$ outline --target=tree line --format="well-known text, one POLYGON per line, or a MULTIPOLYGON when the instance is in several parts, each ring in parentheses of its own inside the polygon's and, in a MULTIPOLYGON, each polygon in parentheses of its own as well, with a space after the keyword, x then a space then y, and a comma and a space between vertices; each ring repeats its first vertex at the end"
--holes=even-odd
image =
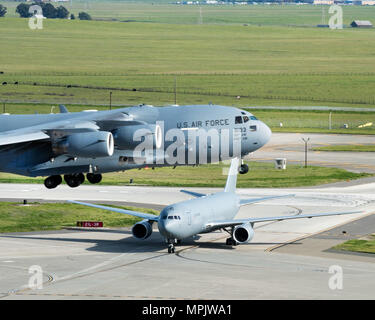
MULTIPOLYGON (((54 19, 66 19, 70 16, 70 19, 75 19, 75 14, 71 13, 63 6, 54 7, 51 3, 38 2, 31 4, 21 3, 16 7, 16 11, 20 16, 22 18, 29 18, 33 16, 36 12, 30 12, 30 7, 34 5, 38 5, 42 9, 42 13, 45 18, 54 19)), ((92 20, 91 16, 85 12, 80 12, 77 17, 81 20, 92 20)), ((7 12, 7 8, 0 4, 0 17, 4 17, 7 12)))

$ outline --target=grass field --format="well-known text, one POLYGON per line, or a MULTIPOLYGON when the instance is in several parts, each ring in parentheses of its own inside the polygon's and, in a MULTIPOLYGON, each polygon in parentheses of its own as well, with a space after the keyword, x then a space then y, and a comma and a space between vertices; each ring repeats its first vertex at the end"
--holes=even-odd
MULTIPOLYGON (((68 10, 77 16, 80 11, 88 12, 95 19, 102 20, 115 21, 157 23, 180 24, 197 24, 201 22, 204 24, 241 24, 264 25, 291 26, 299 26, 303 27, 312 26, 322 23, 322 6, 305 5, 301 6, 291 5, 257 5, 245 6, 219 5, 211 6, 203 5, 199 6, 193 5, 172 5, 169 0, 159 0, 155 1, 149 0, 135 1, 119 0, 121 1, 92 0, 88 1, 84 0, 75 0, 75 1, 63 4, 68 10)), ((370 20, 374 17, 375 8, 358 6, 344 6, 343 11, 344 24, 348 25, 354 20, 370 20)), ((15 12, 15 8, 18 4, 17 2, 1 1, 8 9, 7 16, 12 17, 19 16, 15 12)), ((325 23, 328 23, 328 6, 324 6, 325 14, 325 23)))
MULTIPOLYGON (((43 30, 33 31, 28 28, 26 19, 8 17, 0 19, 0 32, 3 43, 0 54, 1 82, 9 82, 7 86, 0 86, 0 100, 12 102, 73 103, 92 105, 109 104, 109 92, 113 91, 113 104, 129 105, 141 103, 164 105, 173 103, 174 78, 177 78, 178 104, 210 102, 237 106, 260 105, 282 105, 375 106, 374 84, 375 80, 375 31, 347 29, 334 31, 329 29, 290 27, 283 21, 273 22, 272 17, 287 20, 300 19, 320 23, 321 8, 312 6, 292 6, 206 7, 202 10, 217 11, 235 21, 233 23, 185 24, 183 17, 197 7, 123 4, 124 10, 116 9, 119 3, 95 2, 91 5, 108 17, 115 13, 133 15, 135 11, 151 16, 151 20, 133 19, 142 22, 45 20, 43 30), (241 14, 246 15, 250 13, 265 22, 264 26, 252 25, 253 17, 249 16, 248 26, 244 26, 241 14), (163 10, 172 10, 176 21, 167 23, 160 16, 163 10)), ((354 16, 360 17, 373 14, 375 8, 344 7, 344 16, 349 22, 354 16)))
MULTIPOLYGON (((14 203, 0 202, 0 233, 11 232, 24 232, 48 230, 58 230, 63 228, 75 226, 77 221, 102 221, 105 227, 121 227, 130 226, 141 219, 118 213, 72 204, 67 204, 53 203, 47 204, 33 203, 26 206, 14 203)), ((144 209, 129 207, 121 207, 130 210, 135 210, 155 214, 159 213, 150 209, 144 209)))
MULTIPOLYGON (((311 166, 306 168, 298 165, 288 165, 286 170, 278 170, 274 168, 274 164, 257 162, 248 162, 250 170, 248 174, 238 176, 237 188, 281 188, 320 185, 323 184, 357 179, 372 176, 371 174, 363 173, 353 173, 341 169, 311 166)), ((227 177, 223 172, 224 168, 230 167, 225 164, 211 164, 196 167, 158 168, 154 170, 150 169, 134 170, 104 174, 101 184, 108 185, 135 185, 190 187, 224 187, 227 177), (132 184, 130 184, 130 179, 133 179, 132 184)), ((31 178, 4 173, 0 173, 0 183, 43 183, 43 178, 31 178)))
POLYGON ((375 237, 373 234, 370 239, 366 240, 363 240, 355 239, 347 241, 342 244, 333 247, 333 249, 338 250, 348 251, 355 252, 370 253, 375 254, 375 237))
POLYGON ((345 151, 354 152, 375 152, 375 145, 336 145, 334 146, 329 146, 323 147, 313 148, 314 151, 334 151, 341 152, 345 151))
MULTIPOLYGON (((17 113, 50 112, 53 105, 67 104, 72 112, 90 108, 104 109, 108 105, 110 92, 112 92, 112 106, 128 106, 142 103, 160 106, 174 104, 174 83, 177 79, 177 104, 200 104, 211 103, 241 107, 252 106, 326 106, 375 107, 375 30, 357 30, 349 28, 334 30, 312 27, 321 22, 322 7, 309 5, 235 6, 203 6, 203 24, 198 24, 198 6, 183 6, 149 2, 101 1, 76 1, 65 4, 71 12, 88 11, 94 18, 108 21, 45 20, 43 30, 29 30, 27 19, 17 18, 14 12, 17 2, 0 2, 9 8, 7 16, 0 19, 0 33, 2 41, 0 58, 0 103, 4 102, 6 112, 17 113)), ((375 134, 375 127, 357 128, 362 124, 370 121, 375 123, 374 113, 333 113, 332 131, 328 131, 328 112, 308 112, 253 110, 255 114, 269 125, 273 131, 375 134), (344 124, 348 124, 350 129, 342 129, 344 124)), ((344 6, 344 23, 348 24, 355 19, 373 19, 375 7, 344 6)))

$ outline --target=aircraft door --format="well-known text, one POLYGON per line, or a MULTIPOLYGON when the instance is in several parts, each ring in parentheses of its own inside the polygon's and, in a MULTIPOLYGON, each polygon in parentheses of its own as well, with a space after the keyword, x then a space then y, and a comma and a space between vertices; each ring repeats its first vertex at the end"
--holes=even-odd
POLYGON ((190 211, 186 211, 187 220, 189 227, 191 224, 191 212, 190 211))

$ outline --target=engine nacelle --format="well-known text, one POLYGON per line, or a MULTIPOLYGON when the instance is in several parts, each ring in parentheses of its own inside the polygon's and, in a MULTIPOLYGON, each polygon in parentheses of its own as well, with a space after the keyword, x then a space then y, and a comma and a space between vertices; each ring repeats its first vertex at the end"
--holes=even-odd
POLYGON ((94 132, 75 133, 66 137, 64 141, 60 141, 53 146, 53 151, 57 154, 67 154, 71 156, 81 157, 86 158, 90 158, 105 157, 112 156, 114 152, 114 141, 112 133, 103 131, 96 131, 94 132))
POLYGON ((143 220, 143 221, 136 223, 132 228, 132 233, 135 238, 144 240, 145 239, 151 236, 152 232, 152 223, 151 223, 147 220, 143 220))
POLYGON ((115 130, 114 135, 116 146, 120 149, 133 149, 146 139, 150 142, 149 145, 150 149, 155 148, 159 149, 162 145, 163 140, 161 127, 158 125, 130 125, 121 127, 115 130))
POLYGON ((233 233, 233 237, 235 241, 241 244, 250 242, 252 239, 254 235, 254 231, 250 223, 244 223, 246 224, 239 225, 234 228, 233 233))

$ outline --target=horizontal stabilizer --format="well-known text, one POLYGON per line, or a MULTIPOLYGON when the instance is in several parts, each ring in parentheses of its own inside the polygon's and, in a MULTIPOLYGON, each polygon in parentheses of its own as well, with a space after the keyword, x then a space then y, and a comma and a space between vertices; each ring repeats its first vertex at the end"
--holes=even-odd
POLYGON ((207 195, 205 194, 199 193, 191 191, 185 190, 181 190, 179 191, 190 195, 191 195, 195 197, 203 197, 207 195))
POLYGON ((260 198, 246 199, 241 199, 240 202, 240 206, 246 205, 263 201, 280 198, 290 197, 294 197, 296 195, 294 194, 287 194, 289 195, 275 196, 269 196, 260 198))

